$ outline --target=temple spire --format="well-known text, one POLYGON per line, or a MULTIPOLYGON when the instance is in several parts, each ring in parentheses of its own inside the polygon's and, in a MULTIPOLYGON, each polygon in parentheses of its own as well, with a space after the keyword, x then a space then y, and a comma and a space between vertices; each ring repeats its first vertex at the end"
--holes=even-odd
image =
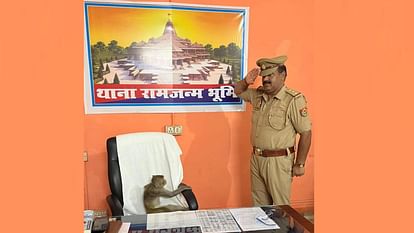
POLYGON ((172 14, 170 13, 168 13, 168 20, 165 26, 165 28, 163 34, 163 35, 167 34, 171 34, 176 35, 175 29, 173 24, 172 21, 172 14))

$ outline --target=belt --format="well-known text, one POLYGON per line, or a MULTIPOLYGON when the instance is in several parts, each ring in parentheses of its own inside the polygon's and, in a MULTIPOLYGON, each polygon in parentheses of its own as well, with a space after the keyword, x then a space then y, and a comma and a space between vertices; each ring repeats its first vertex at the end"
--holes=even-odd
POLYGON ((290 154, 291 153, 295 152, 295 151, 294 147, 290 147, 285 149, 271 150, 264 150, 257 147, 253 147, 253 154, 264 157, 271 157, 284 156, 288 155, 288 149, 290 154))

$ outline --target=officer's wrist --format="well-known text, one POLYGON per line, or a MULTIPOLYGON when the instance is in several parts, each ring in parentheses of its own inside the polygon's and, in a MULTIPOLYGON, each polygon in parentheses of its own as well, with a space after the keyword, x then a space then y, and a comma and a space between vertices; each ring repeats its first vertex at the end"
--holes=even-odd
POLYGON ((246 79, 243 79, 246 85, 249 86, 250 85, 247 81, 246 79))
POLYGON ((303 163, 297 163, 293 165, 300 168, 304 168, 305 166, 305 164, 303 163))

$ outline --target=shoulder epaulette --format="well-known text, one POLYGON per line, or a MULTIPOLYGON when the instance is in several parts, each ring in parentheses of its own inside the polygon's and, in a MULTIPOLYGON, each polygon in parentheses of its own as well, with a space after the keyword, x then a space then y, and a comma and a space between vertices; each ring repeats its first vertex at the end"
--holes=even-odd
POLYGON ((288 88, 286 88, 286 92, 292 96, 294 97, 298 97, 302 94, 301 93, 292 89, 288 88))

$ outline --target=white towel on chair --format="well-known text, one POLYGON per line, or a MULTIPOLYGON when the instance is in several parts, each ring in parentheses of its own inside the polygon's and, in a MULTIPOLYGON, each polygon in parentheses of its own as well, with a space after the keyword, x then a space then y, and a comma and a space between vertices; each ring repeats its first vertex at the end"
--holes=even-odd
MULTIPOLYGON (((148 133, 135 133, 120 135, 116 137, 117 143, 117 149, 122 182, 123 196, 124 204, 123 209, 125 215, 138 214, 144 214, 146 213, 143 201, 144 186, 151 182, 152 175, 163 175, 167 182, 165 188, 169 190, 175 190, 182 181, 183 177, 183 169, 181 163, 180 156, 182 152, 173 135, 164 133, 150 132, 148 133)), ((161 205, 174 204, 172 205, 188 206, 183 196, 180 194, 172 198, 161 198, 161 205)))

